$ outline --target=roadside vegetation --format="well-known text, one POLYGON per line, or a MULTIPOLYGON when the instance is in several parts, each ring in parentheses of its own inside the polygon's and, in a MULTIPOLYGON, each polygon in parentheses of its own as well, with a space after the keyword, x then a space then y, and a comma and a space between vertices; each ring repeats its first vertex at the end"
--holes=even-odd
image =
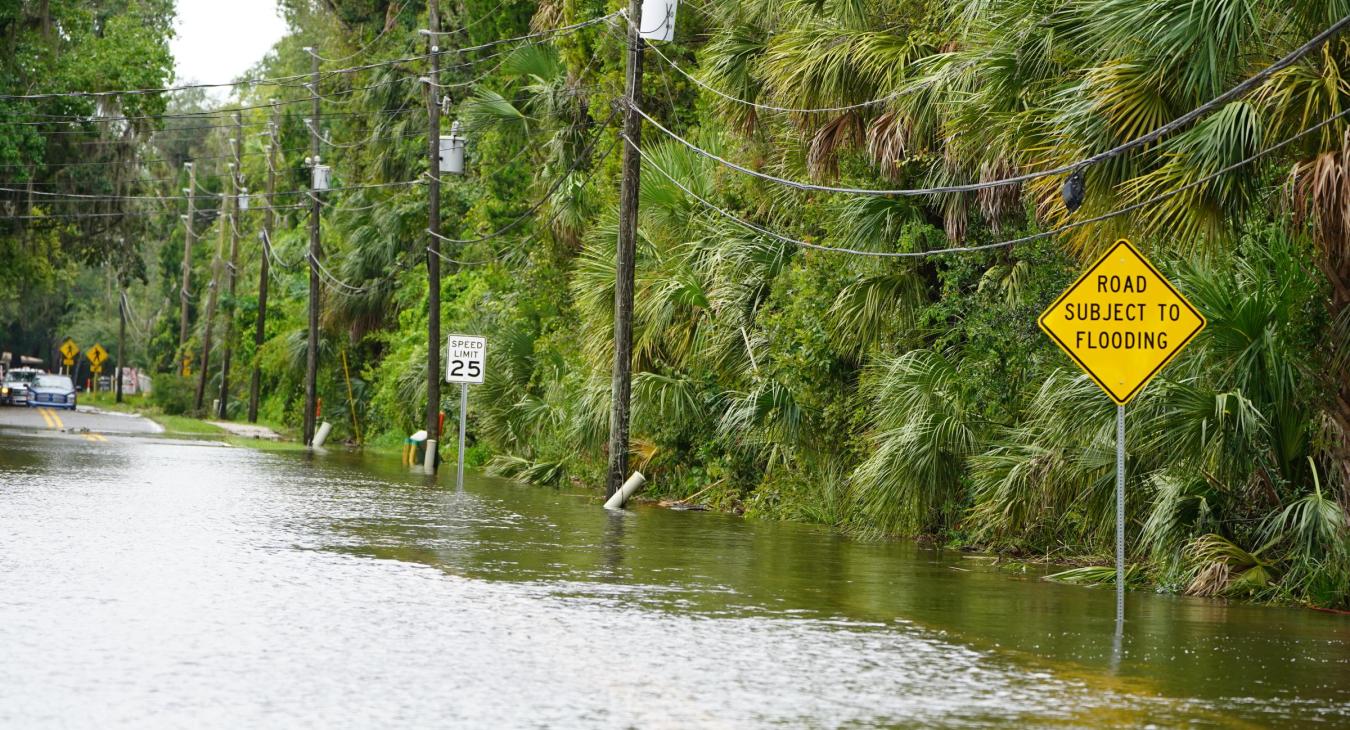
MULTIPOLYGON (((1036 328, 1035 318, 1091 258, 1121 236, 1132 238, 1208 319, 1208 328, 1127 410, 1130 579, 1181 592, 1350 607, 1350 132, 1341 113, 1350 108, 1350 36, 1340 36, 1184 130, 1084 170, 1084 206, 1071 214, 1059 197, 1063 175, 977 192, 882 198, 792 189, 732 171, 647 124, 636 289, 633 455, 657 497, 687 498, 757 517, 821 522, 863 537, 913 536, 1035 559, 1105 562, 1114 538, 1114 405, 1036 328), (743 226, 722 212, 812 244, 889 253, 997 243, 1136 205, 1139 209, 1016 246, 908 260, 814 251, 743 226), (1209 177, 1292 137, 1258 161, 1209 177)), ((1250 77, 1350 12, 1350 1, 907 0, 731 3, 681 5, 675 39, 647 52, 644 111, 700 148, 777 177, 855 188, 914 188, 987 180, 1073 163, 1157 128, 1250 77)), ((488 382, 471 390, 469 425, 475 455, 495 473, 545 486, 601 484, 608 424, 619 150, 614 114, 624 83, 619 19, 545 41, 453 55, 441 80, 469 141, 469 174, 444 186, 442 213, 447 242, 443 331, 483 333, 490 339, 488 382)), ((129 360, 154 371, 160 411, 190 415, 213 253, 221 243, 229 109, 244 107, 244 175, 257 208, 267 171, 267 103, 282 100, 276 207, 291 206, 308 183, 307 92, 298 86, 246 86, 224 107, 199 93, 35 102, 0 107, 0 158, 5 180, 38 190, 179 196, 192 158, 201 188, 191 280, 181 282, 185 201, 117 200, 102 207, 0 192, 4 211, 37 217, 0 220, 1 312, 10 340, 41 353, 64 337, 114 343, 119 288, 130 292, 129 360), (59 137, 3 123, 51 114, 205 113, 222 115, 70 124, 59 137), (178 294, 191 291, 192 338, 179 348, 178 294), (186 356, 194 376, 176 376, 186 356)), ((422 424, 426 359, 425 187, 363 185, 417 180, 426 168, 425 60, 323 76, 325 158, 341 191, 326 195, 320 397, 336 438, 394 445, 422 424)), ((239 293, 220 307, 234 325, 231 418, 243 420, 251 365, 261 367, 263 419, 296 430, 302 415, 307 291, 305 211, 278 209, 270 254, 257 243, 263 211, 242 215, 239 293), (254 349, 258 262, 273 262, 265 344, 254 349)), ((0 39, 25 52, 0 61, 0 88, 149 88, 169 82, 165 3, 123 1, 41 4, 60 23, 105 31, 52 36, 36 3, 0 10, 0 39), (90 77, 70 75, 70 56, 123 39, 127 47, 90 77), (122 61, 144 45, 156 63, 122 61), (128 28, 122 19, 135 13, 160 19, 128 28)), ((261 78, 309 73, 308 45, 320 50, 326 70, 424 53, 425 2, 280 2, 293 30, 254 71, 261 78)), ((617 3, 468 0, 443 6, 446 48, 462 48, 601 16, 617 3)), ((442 406, 454 425, 459 393, 447 389, 442 406)), ((1112 579, 1086 569, 1075 580, 1112 579)))
POLYGON ((222 436, 226 433, 221 428, 201 419, 183 415, 166 413, 153 399, 141 396, 125 395, 123 403, 117 403, 113 393, 105 391, 98 393, 84 393, 79 396, 80 406, 89 406, 102 410, 124 413, 137 413, 153 420, 165 429, 165 433, 172 435, 213 435, 222 436))

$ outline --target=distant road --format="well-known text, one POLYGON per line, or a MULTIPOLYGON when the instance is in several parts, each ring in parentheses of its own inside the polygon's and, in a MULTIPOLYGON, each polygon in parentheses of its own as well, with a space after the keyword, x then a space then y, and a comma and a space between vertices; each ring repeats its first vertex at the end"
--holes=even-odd
POLYGON ((97 411, 83 407, 75 411, 41 408, 0 406, 0 429, 67 433, 93 441, 103 440, 104 435, 161 433, 163 429, 150 419, 136 415, 97 411))

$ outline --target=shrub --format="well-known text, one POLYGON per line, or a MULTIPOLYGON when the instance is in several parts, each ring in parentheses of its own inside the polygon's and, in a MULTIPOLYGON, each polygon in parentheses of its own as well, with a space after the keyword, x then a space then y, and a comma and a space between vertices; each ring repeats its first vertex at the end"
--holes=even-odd
POLYGON ((184 415, 193 409, 194 401, 194 385, 191 378, 175 374, 160 374, 155 377, 153 390, 151 394, 151 402, 167 415, 184 415))

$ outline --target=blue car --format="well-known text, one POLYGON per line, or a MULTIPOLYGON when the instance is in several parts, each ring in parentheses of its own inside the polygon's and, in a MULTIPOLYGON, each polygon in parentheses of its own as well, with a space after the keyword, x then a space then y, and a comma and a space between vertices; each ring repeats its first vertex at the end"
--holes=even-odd
POLYGON ((63 375, 41 374, 29 385, 28 402, 28 407, 44 407, 76 410, 77 398, 75 387, 70 378, 63 375))

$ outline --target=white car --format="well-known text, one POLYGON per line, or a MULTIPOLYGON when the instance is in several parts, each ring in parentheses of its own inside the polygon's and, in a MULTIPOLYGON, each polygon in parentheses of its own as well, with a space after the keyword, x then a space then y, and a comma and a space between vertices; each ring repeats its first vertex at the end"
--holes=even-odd
POLYGON ((11 405, 27 405, 29 400, 31 384, 40 375, 44 374, 43 371, 30 368, 17 368, 9 371, 0 384, 0 404, 11 405))

